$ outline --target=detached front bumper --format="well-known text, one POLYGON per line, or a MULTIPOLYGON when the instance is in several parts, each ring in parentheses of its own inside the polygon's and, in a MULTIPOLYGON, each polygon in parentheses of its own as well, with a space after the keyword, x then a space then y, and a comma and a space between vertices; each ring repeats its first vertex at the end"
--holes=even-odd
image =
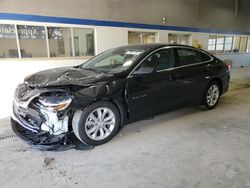
POLYGON ((73 145, 69 144, 68 135, 52 135, 47 132, 39 131, 40 132, 35 132, 30 130, 25 127, 26 125, 21 124, 20 120, 19 122, 11 118, 11 126, 16 135, 18 136, 27 142, 27 143, 40 150, 64 150, 69 149, 74 147, 73 145))
POLYGON ((42 132, 36 133, 23 127, 23 126, 12 118, 11 119, 11 126, 16 135, 18 136, 29 144, 33 147, 40 150, 47 151, 63 151, 68 150, 73 148, 79 150, 87 150, 95 148, 93 147, 95 146, 88 145, 81 142, 77 139, 73 133, 70 133, 63 135, 63 137, 52 135, 46 132, 42 132))

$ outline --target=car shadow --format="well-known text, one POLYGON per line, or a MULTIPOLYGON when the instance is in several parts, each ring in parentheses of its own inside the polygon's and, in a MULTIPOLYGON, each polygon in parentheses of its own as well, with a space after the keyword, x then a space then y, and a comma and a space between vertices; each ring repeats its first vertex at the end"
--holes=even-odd
POLYGON ((178 118, 183 118, 190 115, 205 113, 208 111, 206 110, 205 110, 201 107, 183 107, 185 108, 178 109, 171 111, 166 112, 156 115, 152 117, 141 119, 131 123, 125 125, 121 128, 119 133, 126 137, 127 134, 131 134, 131 132, 142 132, 147 129, 152 127, 153 126, 162 126, 164 123, 164 127, 165 126, 171 125, 167 123, 178 118))
MULTIPOLYGON (((204 115, 210 115, 214 114, 214 111, 216 111, 224 109, 229 107, 231 106, 240 105, 245 102, 237 99, 239 97, 235 96, 231 91, 227 94, 222 96, 217 106, 214 110, 207 110, 203 107, 201 106, 193 106, 185 107, 171 111, 166 112, 156 115, 152 118, 145 119, 145 118, 125 125, 121 128, 119 134, 123 136, 127 136, 132 133, 137 132, 143 132, 150 128, 157 126, 171 126, 171 125, 175 120, 179 119, 183 119, 183 126, 185 123, 185 118, 189 116, 193 116, 193 118, 199 118, 204 115)), ((196 120, 199 121, 199 119, 196 120)))

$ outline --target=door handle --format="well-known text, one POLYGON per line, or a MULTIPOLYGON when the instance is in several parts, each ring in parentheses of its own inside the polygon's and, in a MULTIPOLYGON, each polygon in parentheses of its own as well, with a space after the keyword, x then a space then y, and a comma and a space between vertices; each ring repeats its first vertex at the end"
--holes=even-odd
POLYGON ((203 68, 202 67, 201 72, 207 72, 207 68, 203 68))
POLYGON ((170 81, 175 80, 176 80, 176 75, 174 74, 170 74, 169 76, 169 80, 172 80, 170 81))

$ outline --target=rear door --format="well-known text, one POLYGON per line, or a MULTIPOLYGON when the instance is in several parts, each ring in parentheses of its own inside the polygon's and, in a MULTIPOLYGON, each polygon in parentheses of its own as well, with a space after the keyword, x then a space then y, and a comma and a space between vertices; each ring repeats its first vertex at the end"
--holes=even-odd
POLYGON ((205 90, 205 88, 207 84, 207 80, 209 80, 209 74, 211 65, 212 57, 211 57, 207 54, 192 48, 180 47, 175 49, 175 51, 178 67, 178 77, 177 79, 182 88, 183 95, 182 98, 182 102, 185 103, 200 103, 200 101, 202 97, 205 90))

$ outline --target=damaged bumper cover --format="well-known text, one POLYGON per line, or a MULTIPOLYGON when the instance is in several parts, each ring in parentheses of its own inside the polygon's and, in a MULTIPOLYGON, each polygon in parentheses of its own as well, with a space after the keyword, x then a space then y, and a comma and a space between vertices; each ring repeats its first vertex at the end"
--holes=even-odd
POLYGON ((20 137, 36 148, 42 150, 65 150, 73 148, 80 149, 90 149, 93 147, 84 144, 77 140, 74 134, 69 129, 69 118, 70 114, 69 111, 63 111, 68 107, 72 100, 71 96, 64 97, 60 91, 55 95, 49 96, 45 95, 51 91, 45 90, 39 90, 35 89, 31 90, 24 84, 20 84, 16 90, 14 98, 13 107, 13 112, 11 116, 11 125, 14 132, 20 137))
POLYGON ((68 142, 67 143, 66 136, 67 135, 60 135, 58 136, 52 135, 47 132, 34 132, 29 129, 19 122, 11 118, 11 126, 16 135, 17 135, 24 140, 29 144, 40 150, 64 150, 74 148, 74 146, 68 142))

